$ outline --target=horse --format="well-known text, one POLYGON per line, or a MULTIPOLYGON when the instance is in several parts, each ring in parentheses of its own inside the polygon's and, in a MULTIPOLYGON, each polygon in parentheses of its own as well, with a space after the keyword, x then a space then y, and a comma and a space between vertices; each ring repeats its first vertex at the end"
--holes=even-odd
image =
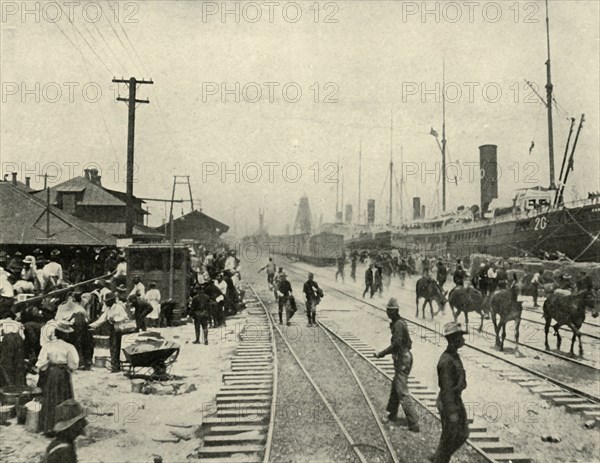
POLYGON ((545 348, 549 351, 548 336, 549 329, 553 319, 557 322, 553 327, 557 341, 557 350, 560 350, 561 343, 562 339, 559 332, 559 328, 563 325, 567 325, 573 332, 570 354, 574 355, 573 349, 576 338, 579 340, 579 355, 583 358, 583 351, 580 328, 585 320, 586 314, 586 308, 591 308, 593 318, 598 317, 598 310, 596 306, 596 298, 593 291, 584 290, 574 294, 567 296, 555 293, 549 296, 545 301, 543 307, 543 317, 545 320, 545 348))
POLYGON ((425 319, 425 307, 428 302, 429 304, 432 320, 434 317, 432 301, 436 301, 439 307, 437 313, 442 310, 446 302, 446 293, 443 292, 437 283, 430 276, 423 276, 416 282, 416 317, 418 317, 419 307, 419 302, 420 298, 424 299, 422 310, 423 319, 425 319))
POLYGON ((465 314, 465 326, 468 326, 468 312, 477 312, 481 317, 481 322, 478 331, 481 332, 485 315, 485 309, 487 309, 487 298, 484 297, 483 293, 471 286, 465 287, 461 286, 457 286, 451 290, 448 299, 448 301, 452 310, 455 323, 461 312, 465 314))
POLYGON ((517 300, 518 290, 514 287, 510 289, 504 289, 496 291, 490 296, 490 313, 494 327, 496 338, 495 345, 498 350, 503 351, 504 341, 506 337, 506 323, 513 320, 515 324, 515 337, 516 347, 515 352, 518 352, 519 342, 519 330, 523 306, 523 302, 517 300), (497 315, 501 316, 499 322, 497 320, 497 315), (500 340, 500 330, 502 330, 502 337, 500 340))

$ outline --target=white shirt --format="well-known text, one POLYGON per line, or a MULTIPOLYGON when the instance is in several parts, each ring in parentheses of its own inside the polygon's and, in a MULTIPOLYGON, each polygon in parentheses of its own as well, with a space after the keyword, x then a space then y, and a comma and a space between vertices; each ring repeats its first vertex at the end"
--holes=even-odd
POLYGON ((117 265, 116 270, 115 276, 125 276, 127 272, 127 266, 126 262, 122 262, 117 265))
POLYGON ((47 275, 55 280, 55 283, 59 282, 63 280, 63 272, 61 264, 54 262, 50 262, 44 266, 43 270, 47 275))
POLYGON ((133 288, 129 295, 136 295, 143 299, 145 299, 145 287, 141 281, 133 286, 133 288))
POLYGON ((87 315, 85 309, 81 305, 76 302, 72 301, 68 301, 59 305, 56 313, 54 319, 57 321, 62 320, 66 321, 70 321, 73 316, 77 313, 81 313, 85 316, 87 321, 87 315))
POLYGON ((16 333, 20 335, 23 339, 25 338, 24 333, 24 329, 23 325, 19 322, 10 318, 6 318, 4 319, 0 319, 0 343, 5 335, 11 333, 16 333))
POLYGON ((4 269, 0 267, 0 296, 10 298, 14 298, 14 290, 13 286, 8 279, 8 274, 4 270, 4 269))
POLYGON ((90 328, 95 328, 101 325, 107 321, 111 323, 117 323, 125 321, 129 319, 129 317, 124 307, 120 301, 116 301, 113 305, 109 307, 105 306, 102 315, 95 322, 90 324, 90 328))
POLYGON ((75 347, 71 344, 59 339, 54 339, 53 341, 44 343, 41 349, 36 366, 39 370, 46 370, 50 364, 65 364, 73 371, 77 370, 79 363, 79 356, 75 347))
POLYGON ((488 278, 493 279, 497 277, 497 274, 495 270, 491 267, 488 269, 487 276, 488 278))
POLYGON ((537 272, 536 272, 533 277, 531 281, 533 283, 539 283, 540 274, 537 272))
POLYGON ((234 256, 228 256, 225 262, 224 268, 227 269, 231 270, 235 270, 236 266, 236 260, 234 256))

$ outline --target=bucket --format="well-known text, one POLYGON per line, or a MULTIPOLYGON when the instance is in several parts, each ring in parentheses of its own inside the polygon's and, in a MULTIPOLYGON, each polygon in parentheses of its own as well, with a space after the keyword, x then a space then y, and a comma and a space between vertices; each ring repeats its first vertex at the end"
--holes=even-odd
POLYGON ((145 380, 137 379, 135 379, 131 381, 131 388, 132 392, 139 393, 141 393, 143 387, 145 383, 145 380))
POLYGON ((14 407, 14 405, 2 405, 4 406, 0 406, 0 425, 2 425, 6 423, 10 417, 13 411, 14 407))
POLYGON ((25 428, 29 431, 34 433, 38 432, 39 422, 39 415, 40 411, 38 407, 37 409, 27 409, 26 419, 25 424, 25 428))
POLYGON ((104 356, 96 356, 95 359, 94 366, 98 368, 104 368, 106 367, 106 363, 108 359, 108 357, 104 356))

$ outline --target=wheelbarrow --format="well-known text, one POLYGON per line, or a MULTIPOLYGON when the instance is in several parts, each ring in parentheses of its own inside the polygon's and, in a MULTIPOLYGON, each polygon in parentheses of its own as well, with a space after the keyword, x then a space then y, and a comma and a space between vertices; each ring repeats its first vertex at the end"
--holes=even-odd
POLYGON ((154 381, 162 381, 172 379, 169 372, 173 364, 176 361, 180 351, 180 346, 175 343, 161 339, 147 339, 126 347, 122 349, 125 355, 129 368, 127 375, 132 379, 139 378, 154 381))

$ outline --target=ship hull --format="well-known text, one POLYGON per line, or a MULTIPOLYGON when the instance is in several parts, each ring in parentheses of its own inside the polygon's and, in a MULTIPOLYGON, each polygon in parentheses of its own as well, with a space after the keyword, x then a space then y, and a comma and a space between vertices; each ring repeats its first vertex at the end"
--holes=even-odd
POLYGON ((416 252, 428 255, 448 255, 458 257, 467 256, 473 253, 482 253, 502 257, 538 256, 546 252, 551 254, 557 251, 576 261, 600 262, 600 204, 594 204, 572 209, 560 209, 512 220, 497 221, 491 220, 479 220, 464 224, 441 227, 432 230, 420 229, 410 229, 392 233, 390 246, 409 252, 416 252))

